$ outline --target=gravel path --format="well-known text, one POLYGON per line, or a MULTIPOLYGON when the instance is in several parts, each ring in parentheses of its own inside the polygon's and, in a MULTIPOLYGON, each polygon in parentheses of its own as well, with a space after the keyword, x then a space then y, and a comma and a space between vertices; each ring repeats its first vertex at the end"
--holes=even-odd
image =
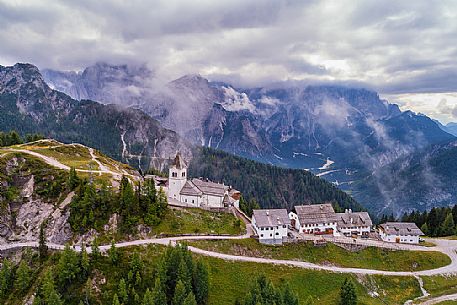
MULTIPOLYGON (((62 163, 55 159, 36 152, 27 150, 17 149, 8 148, 7 150, 13 152, 18 152, 28 154, 37 157, 41 159, 48 164, 57 168, 64 170, 70 170, 70 167, 62 163)), ((100 166, 101 165, 97 159, 93 160, 99 164, 101 170, 92 170, 76 169, 77 172, 82 172, 98 174, 109 174, 116 178, 116 179, 120 179, 122 177, 122 173, 114 172, 110 170, 104 166, 100 166)), ((136 177, 130 174, 123 174, 129 176, 130 176, 135 178, 136 177)))
MULTIPOLYGON (((449 265, 439 268, 428 270, 414 272, 398 271, 400 272, 357 268, 351 268, 331 266, 325 266, 307 262, 296 261, 253 257, 232 255, 199 249, 195 247, 189 246, 189 250, 195 253, 211 257, 232 261, 236 261, 260 263, 279 265, 284 265, 302 268, 327 271, 341 273, 368 274, 373 275, 402 276, 415 276, 451 274, 457 273, 457 255, 455 251, 457 248, 457 241, 437 240, 432 240, 438 245, 435 247, 430 247, 428 251, 438 251, 450 256, 452 261, 449 265)), ((178 242, 189 240, 212 240, 237 239, 250 238, 248 233, 240 236, 186 236, 152 239, 147 239, 124 242, 117 243, 115 247, 121 247, 138 246, 151 244, 168 245, 174 245, 178 242)), ((25 243, 20 243, 0 245, 0 252, 6 250, 25 247, 38 247, 38 242, 29 242, 25 243)), ((60 250, 64 249, 64 245, 52 244, 50 243, 48 248, 60 250)), ((105 251, 109 249, 111 245, 104 245, 99 247, 101 251, 105 251)), ((75 245, 74 249, 80 252, 80 247, 75 245)))

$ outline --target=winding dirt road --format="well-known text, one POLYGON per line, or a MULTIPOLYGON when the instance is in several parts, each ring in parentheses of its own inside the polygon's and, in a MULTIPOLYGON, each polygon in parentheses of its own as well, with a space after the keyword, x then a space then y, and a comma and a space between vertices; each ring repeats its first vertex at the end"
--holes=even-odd
MULTIPOLYGON (((198 254, 230 261, 251 262, 256 263, 280 265, 284 265, 307 269, 320 270, 341 273, 366 274, 373 275, 402 276, 425 276, 449 274, 457 274, 457 256, 456 252, 457 246, 457 241, 445 240, 432 240, 438 245, 435 247, 428 247, 426 251, 438 251, 448 255, 451 259, 451 264, 439 268, 414 272, 400 271, 387 271, 371 269, 351 268, 332 266, 324 266, 308 262, 263 258, 233 255, 204 250, 191 246, 188 247, 190 251, 198 254)), ((185 236, 164 238, 152 239, 146 239, 116 243, 116 247, 122 247, 139 246, 151 244, 167 245, 171 245, 188 240, 209 240, 238 239, 249 238, 250 234, 249 233, 239 236, 185 236)), ((17 243, 0 245, 0 252, 2 251, 26 247, 38 247, 38 242, 28 242, 24 243, 17 243)), ((52 249, 60 250, 64 250, 64 245, 54 244, 51 243, 47 246, 52 249)), ((112 245, 104 245, 99 247, 101 251, 107 251, 112 245)), ((74 251, 80 251, 80 246, 74 246, 74 251)), ((87 249, 89 253, 91 249, 87 249)))

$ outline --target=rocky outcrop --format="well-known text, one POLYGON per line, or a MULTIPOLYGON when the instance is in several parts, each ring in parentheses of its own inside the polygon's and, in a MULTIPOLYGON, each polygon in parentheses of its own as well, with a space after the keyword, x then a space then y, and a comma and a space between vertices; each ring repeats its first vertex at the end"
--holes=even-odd
POLYGON ((57 181, 58 170, 46 170, 46 177, 38 177, 33 173, 42 170, 41 166, 47 167, 40 162, 32 163, 37 168, 31 168, 32 164, 24 157, 19 157, 13 156, 3 156, 0 170, 5 172, 7 176, 0 177, 0 194, 6 194, 0 197, 0 203, 3 211, 0 217, 0 243, 19 242, 37 241, 39 237, 40 226, 44 223, 47 223, 46 230, 46 236, 48 241, 63 244, 71 238, 72 234, 67 221, 69 215, 68 204, 71 200, 73 193, 67 196, 63 203, 64 205, 60 207, 56 205, 60 196, 54 198, 50 198, 43 195, 39 195, 35 186, 39 182, 38 179, 43 179, 52 180, 57 181))

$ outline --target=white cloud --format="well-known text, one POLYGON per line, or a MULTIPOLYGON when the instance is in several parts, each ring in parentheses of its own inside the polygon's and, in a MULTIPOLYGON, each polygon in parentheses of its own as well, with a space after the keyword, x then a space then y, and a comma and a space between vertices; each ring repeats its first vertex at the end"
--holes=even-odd
POLYGON ((163 0, 112 1, 104 0, 56 1, 48 0, 24 1, 0 0, 0 64, 8 65, 17 62, 31 62, 42 68, 67 69, 79 70, 98 61, 105 61, 115 64, 146 62, 158 77, 170 80, 188 73, 199 73, 211 79, 228 80, 242 86, 253 86, 282 80, 330 81, 362 83, 385 94, 457 92, 457 61, 457 4, 452 1, 359 1, 345 0, 341 1, 255 0, 216 1, 206 0, 191 1, 163 0))

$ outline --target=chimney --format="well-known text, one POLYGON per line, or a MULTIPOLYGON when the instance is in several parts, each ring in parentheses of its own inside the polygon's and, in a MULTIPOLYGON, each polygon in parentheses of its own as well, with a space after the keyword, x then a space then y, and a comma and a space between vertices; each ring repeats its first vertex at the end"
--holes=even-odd
POLYGON ((269 215, 269 211, 267 209, 266 214, 268 217, 269 215))

